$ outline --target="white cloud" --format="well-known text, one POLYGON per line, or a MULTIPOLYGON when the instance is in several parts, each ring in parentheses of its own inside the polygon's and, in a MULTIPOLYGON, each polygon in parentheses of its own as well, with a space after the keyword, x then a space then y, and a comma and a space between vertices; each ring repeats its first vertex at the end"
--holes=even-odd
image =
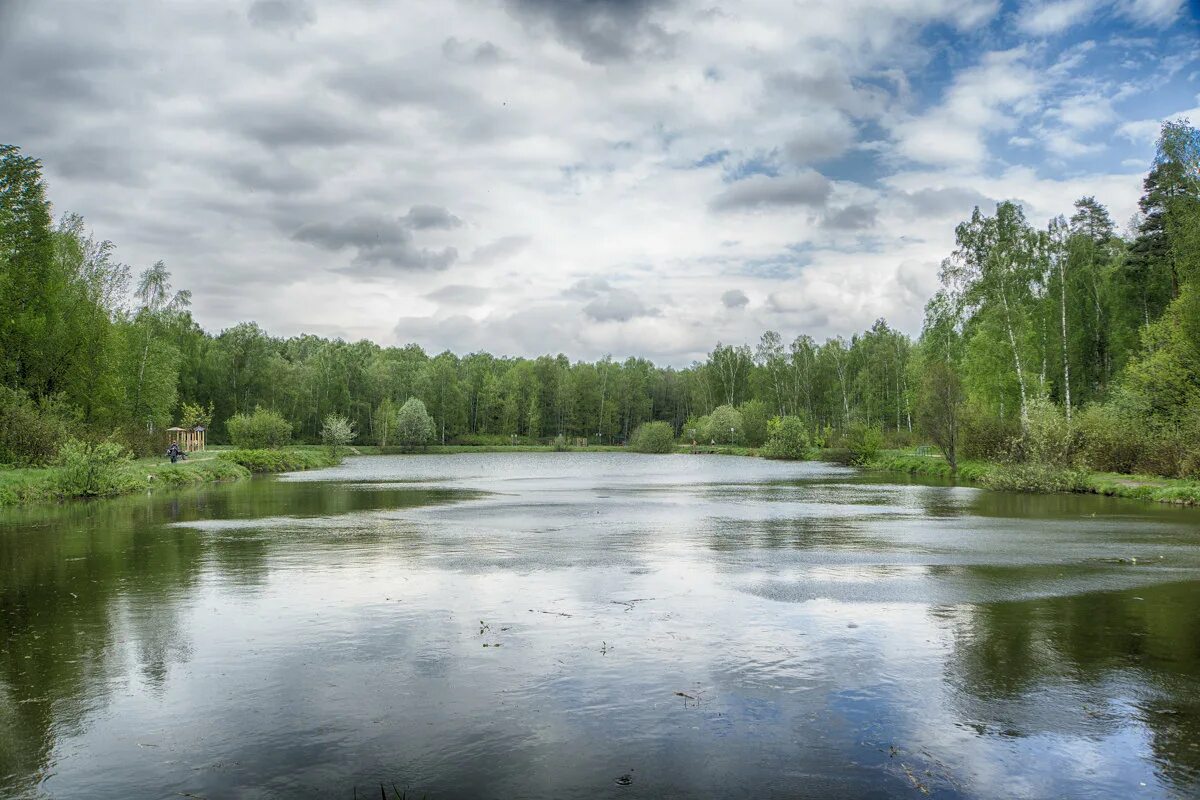
MULTIPOLYGON (((940 260, 953 245, 953 224, 976 205, 1011 197, 1029 202, 1031 220, 1063 212, 1079 194, 1097 194, 1123 220, 1139 195, 1137 171, 1119 163, 1157 136, 1159 99, 1144 103, 1146 119, 1121 118, 1129 94, 1086 73, 1096 54, 1084 44, 1058 52, 1053 38, 991 53, 985 47, 1012 17, 975 0, 743 0, 710 14, 710 0, 630 0, 401 3, 266 0, 256 3, 97 4, 88 0, 6 4, 0 0, 0 138, 43 158, 56 211, 78 211, 136 267, 166 259, 177 285, 193 289, 196 318, 212 330, 249 318, 282 335, 311 331, 444 348, 530 354, 557 349, 579 357, 631 353, 683 364, 724 341, 754 341, 765 327, 816 335, 849 334, 882 316, 914 333, 940 260), (1051 161, 1079 165, 1107 139, 1115 165, 1107 172, 1062 178, 1051 161), (579 280, 608 281, 589 298, 568 293, 579 280), (734 181, 735 166, 757 158, 756 173, 734 181)), ((1077 2, 1024 6, 1018 18, 1048 35, 1087 18, 1077 2)), ((1173 35, 1152 29, 1180 13, 1179 3, 1119 8, 1145 24, 1146 54, 1173 35)))
POLYGON ((1116 4, 1117 9, 1123 16, 1137 24, 1158 27, 1166 27, 1175 21, 1180 16, 1185 4, 1184 0, 1119 0, 1116 4))
POLYGON ((978 64, 959 73, 939 104, 922 114, 894 125, 898 154, 914 161, 935 164, 978 163, 987 156, 986 133, 1011 129, 1021 116, 1037 108, 1040 94, 1047 89, 1044 78, 1026 63, 1027 52, 1024 48, 986 53, 978 64))
POLYGON ((1018 17, 1018 28, 1024 32, 1036 36, 1046 36, 1059 33, 1084 20, 1094 11, 1096 3, 1091 0, 1051 0, 1051 2, 1028 2, 1022 7, 1018 17))

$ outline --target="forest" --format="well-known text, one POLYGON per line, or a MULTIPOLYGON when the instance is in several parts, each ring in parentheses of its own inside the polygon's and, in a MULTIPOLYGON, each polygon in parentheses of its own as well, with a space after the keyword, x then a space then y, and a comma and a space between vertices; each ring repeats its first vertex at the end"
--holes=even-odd
POLYGON ((163 261, 136 272, 75 213, 54 214, 39 160, 10 145, 0 146, 0 465, 52 464, 67 439, 112 440, 138 454, 157 452, 169 425, 207 423, 211 443, 228 440, 228 421, 264 408, 286 419, 295 441, 315 441, 330 414, 348 418, 360 444, 385 444, 406 401, 418 397, 429 411, 436 443, 491 444, 527 443, 562 438, 621 445, 645 422, 663 422, 685 442, 763 445, 774 419, 796 419, 812 443, 833 448, 853 436, 876 436, 893 445, 935 444, 954 467, 960 457, 1079 464, 1098 470, 1200 476, 1200 132, 1184 121, 1164 123, 1134 219, 1121 227, 1093 197, 1082 197, 1052 220, 1030 220, 1015 202, 965 211, 954 249, 941 264, 941 288, 925 307, 925 326, 916 340, 879 319, 868 331, 819 341, 802 332, 765 331, 756 343, 716 343, 705 360, 677 370, 634 357, 575 362, 562 353, 530 358, 426 351, 417 343, 394 347, 307 335, 280 339, 249 321, 212 333, 194 321, 188 290, 176 288, 163 261))

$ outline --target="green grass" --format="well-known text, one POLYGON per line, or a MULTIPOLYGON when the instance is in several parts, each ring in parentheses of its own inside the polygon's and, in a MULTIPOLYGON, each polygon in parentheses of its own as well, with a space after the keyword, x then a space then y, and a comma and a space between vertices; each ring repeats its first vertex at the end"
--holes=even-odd
MULTIPOLYGON (((208 483, 244 479, 255 473, 293 471, 333 466, 341 459, 332 457, 326 448, 313 446, 271 451, 234 450, 219 448, 193 454, 189 459, 172 464, 164 457, 152 457, 133 460, 118 467, 113 495, 192 486, 208 483)), ((0 469, 0 507, 59 501, 71 498, 60 491, 57 484, 58 469, 54 467, 39 468, 0 469)))
MULTIPOLYGON (((189 460, 173 464, 161 457, 136 459, 118 467, 115 494, 124 494, 162 487, 179 487, 249 477, 249 471, 231 462, 212 456, 198 455, 189 460)), ((0 507, 70 499, 60 492, 57 483, 58 470, 54 467, 40 468, 0 469, 0 507)))
POLYGON ((948 462, 941 456, 919 455, 902 451, 883 451, 866 466, 870 469, 901 473, 918 476, 952 479, 969 483, 982 483, 988 478, 994 466, 983 461, 964 460, 959 462, 957 476, 953 473, 948 462))
MULTIPOLYGON (((1200 505, 1200 481, 1144 475, 1126 475, 1113 473, 1085 472, 1079 481, 1070 481, 1075 492, 1185 505, 1200 505)), ((867 468, 883 471, 955 480, 964 483, 1001 487, 1001 466, 979 461, 960 461, 957 475, 952 475, 948 463, 940 456, 918 455, 901 451, 884 451, 867 468)))
POLYGON ((240 449, 219 451, 217 459, 238 465, 252 473, 273 473, 297 471, 330 467, 340 463, 341 458, 330 453, 326 447, 294 447, 279 450, 259 449, 240 449))

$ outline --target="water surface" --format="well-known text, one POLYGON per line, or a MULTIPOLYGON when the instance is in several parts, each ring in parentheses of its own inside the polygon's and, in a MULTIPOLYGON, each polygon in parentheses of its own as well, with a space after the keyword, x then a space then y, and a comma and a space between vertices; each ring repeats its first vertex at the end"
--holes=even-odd
POLYGON ((1024 496, 863 476, 835 466, 728 457, 533 453, 352 458, 338 468, 150 497, 5 512, 0 522, 0 797, 377 797, 380 783, 432 798, 887 797, 1190 797, 1200 794, 1200 515, 1193 511, 1089 496, 1024 496))

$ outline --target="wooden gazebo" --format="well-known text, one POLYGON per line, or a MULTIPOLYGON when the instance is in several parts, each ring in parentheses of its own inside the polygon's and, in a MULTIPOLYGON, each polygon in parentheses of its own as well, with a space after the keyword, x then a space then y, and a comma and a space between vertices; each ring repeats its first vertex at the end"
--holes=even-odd
POLYGON ((171 441, 177 443, 181 450, 188 452, 201 451, 205 449, 205 439, 206 429, 203 425, 188 429, 177 427, 173 427, 166 429, 171 441))

